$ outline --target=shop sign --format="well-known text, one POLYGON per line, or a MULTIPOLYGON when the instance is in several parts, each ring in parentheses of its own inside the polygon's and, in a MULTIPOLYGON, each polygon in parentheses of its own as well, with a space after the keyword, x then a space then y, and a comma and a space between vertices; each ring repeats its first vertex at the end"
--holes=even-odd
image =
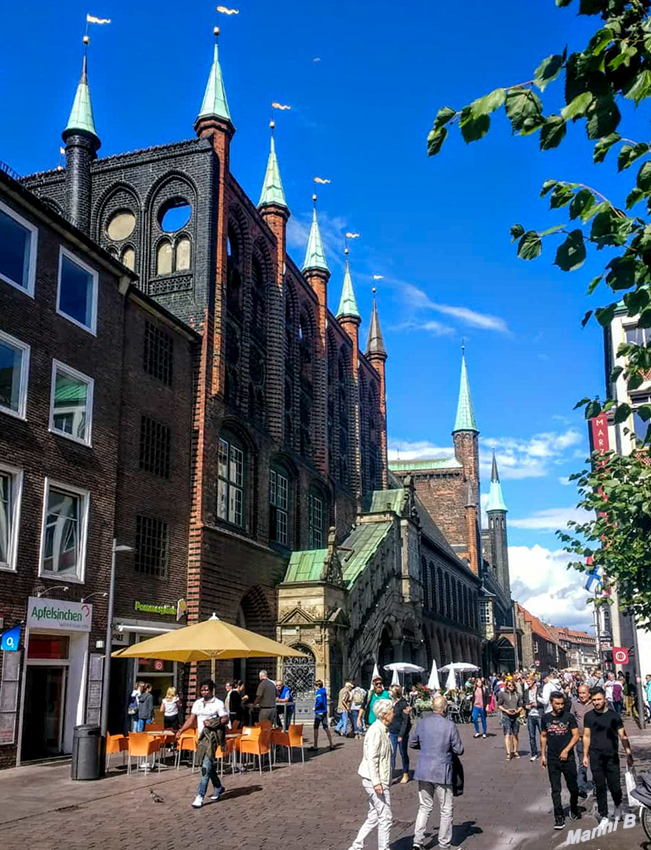
POLYGON ((17 651, 20 641, 21 628, 20 625, 9 630, 3 634, 0 639, 0 649, 4 651, 17 651))
POLYGON ((79 603, 34 597, 29 597, 28 601, 26 626, 33 628, 58 629, 64 631, 73 631, 90 632, 92 622, 92 605, 85 603, 79 603))
POLYGON ((177 617, 177 609, 176 605, 166 605, 164 604, 160 605, 143 603, 139 601, 135 601, 134 606, 135 610, 141 612, 151 614, 156 614, 164 616, 170 616, 177 617))

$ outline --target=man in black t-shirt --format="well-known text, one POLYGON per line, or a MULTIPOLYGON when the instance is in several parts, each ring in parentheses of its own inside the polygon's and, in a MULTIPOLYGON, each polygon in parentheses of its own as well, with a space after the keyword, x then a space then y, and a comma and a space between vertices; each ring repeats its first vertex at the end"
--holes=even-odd
POLYGON ((608 825, 608 808, 607 789, 609 789, 615 806, 614 819, 621 818, 622 793, 618 750, 620 739, 626 752, 628 766, 633 767, 633 758, 630 745, 620 716, 613 710, 608 708, 604 688, 597 687, 591 690, 593 709, 585 715, 583 743, 584 753, 583 761, 585 766, 590 766, 594 781, 600 825, 608 825))
POLYGON ((570 794, 570 819, 575 820, 579 819, 577 769, 574 748, 579 738, 578 724, 575 717, 566 707, 565 695, 559 690, 550 695, 551 712, 545 713, 541 720, 541 748, 542 752, 541 765, 547 767, 555 818, 554 829, 563 829, 565 825, 564 811, 561 796, 561 776, 565 777, 566 784, 570 794))

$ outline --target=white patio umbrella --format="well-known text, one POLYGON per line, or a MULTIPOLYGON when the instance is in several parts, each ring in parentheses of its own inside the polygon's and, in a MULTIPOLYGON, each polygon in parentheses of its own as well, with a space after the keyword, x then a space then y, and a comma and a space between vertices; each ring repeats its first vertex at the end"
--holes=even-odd
POLYGON ((394 668, 393 670, 393 674, 392 678, 391 685, 400 685, 400 682, 399 673, 398 669, 394 668))
POLYGON ((449 671, 446 683, 446 690, 451 690, 456 689, 457 685, 455 671, 453 665, 449 665, 449 671))
POLYGON ((377 663, 377 661, 374 666, 370 685, 369 686, 369 690, 372 690, 372 683, 375 678, 380 677, 379 669, 377 663))
POLYGON ((440 690, 440 684, 436 660, 434 659, 432 663, 432 667, 427 686, 429 689, 435 692, 440 690))
POLYGON ((387 670, 396 671, 400 673, 412 673, 423 672, 423 668, 414 664, 406 662, 393 662, 393 663, 385 665, 383 669, 387 670))
POLYGON ((451 664, 446 665, 439 670, 442 672, 447 672, 451 670, 459 673, 463 672, 467 672, 478 671, 480 668, 473 664, 462 662, 456 662, 451 664))

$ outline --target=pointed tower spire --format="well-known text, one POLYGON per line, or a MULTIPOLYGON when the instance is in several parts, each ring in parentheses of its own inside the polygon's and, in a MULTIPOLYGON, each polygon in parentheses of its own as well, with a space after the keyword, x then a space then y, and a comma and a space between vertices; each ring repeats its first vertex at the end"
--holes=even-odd
POLYGON ((215 40, 213 61, 206 86, 203 100, 197 120, 209 117, 215 117, 232 124, 223 79, 218 53, 218 45, 219 27, 214 27, 215 40))
POLYGON ((460 431, 468 431, 479 432, 475 418, 469 387, 465 355, 465 344, 462 347, 462 358, 460 388, 456 418, 453 433, 460 431))
POLYGON ((271 135, 270 151, 260 199, 258 205, 259 209, 265 206, 273 206, 288 209, 278 163, 275 150, 275 142, 274 137, 275 121, 270 121, 271 135))
POLYGON ((302 269, 303 273, 309 270, 317 270, 329 273, 317 217, 316 204, 317 197, 315 193, 312 197, 313 201, 313 209, 312 222, 308 240, 305 258, 302 269))
POLYGON ((345 251, 346 258, 345 269, 342 291, 336 318, 349 317, 361 321, 361 317, 358 308, 351 278, 348 257, 348 247, 345 251))
POLYGON ((385 348, 377 309, 376 288, 373 286, 373 302, 372 313, 368 336, 366 356, 374 355, 388 357, 385 348))
POLYGON ((496 511, 507 512, 507 508, 503 498, 502 490, 498 472, 495 452, 493 451, 492 463, 491 480, 489 495, 486 512, 496 511))
POLYGON ((97 143, 97 149, 100 144, 95 125, 88 81, 87 68, 87 36, 83 39, 85 44, 82 65, 82 70, 67 125, 63 132, 64 142, 69 134, 82 132, 93 136, 97 143))

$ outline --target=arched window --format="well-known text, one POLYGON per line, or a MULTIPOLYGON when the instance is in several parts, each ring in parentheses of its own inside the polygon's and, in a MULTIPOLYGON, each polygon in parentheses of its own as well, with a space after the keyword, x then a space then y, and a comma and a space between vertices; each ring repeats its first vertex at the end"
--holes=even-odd
POLYGON ((122 250, 121 259, 122 263, 128 268, 133 271, 135 268, 135 251, 133 247, 127 246, 122 250))
POLYGON ((245 455, 243 445, 231 437, 228 433, 224 433, 219 439, 218 456, 217 513, 219 518, 239 527, 244 527, 245 523, 245 455))
POLYGON ((191 266, 191 239, 187 236, 183 235, 176 240, 175 247, 175 271, 183 271, 190 270, 191 266))
POLYGON ((445 597, 443 577, 443 573, 440 567, 437 571, 438 604, 437 608, 439 615, 445 615, 445 597))
POLYGON ((252 263, 251 315, 251 329, 254 336, 264 343, 266 336, 266 313, 265 282, 262 264, 258 258, 254 256, 252 263))
POLYGON ((348 385, 348 373, 346 360, 342 349, 339 354, 337 372, 338 383, 337 387, 338 397, 339 447, 339 457, 338 482, 344 486, 348 486, 348 458, 349 446, 348 385))
POLYGON ((156 274, 160 276, 172 273, 172 245, 170 241, 166 240, 159 244, 157 254, 156 274))
POLYGON ((423 602, 425 609, 429 608, 430 593, 429 584, 429 570, 427 562, 424 556, 421 559, 421 579, 423 591, 423 602))
POLYGON ((320 490, 312 490, 309 495, 308 515, 309 538, 309 549, 321 549, 325 547, 325 528, 327 511, 326 510, 326 502, 320 490))
POLYGON ((228 231, 227 250, 227 274, 226 291, 227 309, 236 316, 241 317, 242 309, 242 289, 241 256, 238 237, 233 227, 229 227, 228 231))
POLYGON ((436 571, 433 562, 429 562, 428 572, 429 600, 429 607, 433 612, 436 608, 436 588, 435 584, 436 580, 436 571))
POLYGON ((291 503, 290 475, 283 465, 275 464, 270 469, 270 488, 269 497, 270 509, 269 514, 270 520, 269 535, 270 541, 289 548, 291 537, 290 519, 291 503))
POLYGON ((445 585, 445 613, 447 617, 451 618, 453 617, 452 608, 452 602, 450 590, 450 576, 446 573, 444 577, 445 585))

